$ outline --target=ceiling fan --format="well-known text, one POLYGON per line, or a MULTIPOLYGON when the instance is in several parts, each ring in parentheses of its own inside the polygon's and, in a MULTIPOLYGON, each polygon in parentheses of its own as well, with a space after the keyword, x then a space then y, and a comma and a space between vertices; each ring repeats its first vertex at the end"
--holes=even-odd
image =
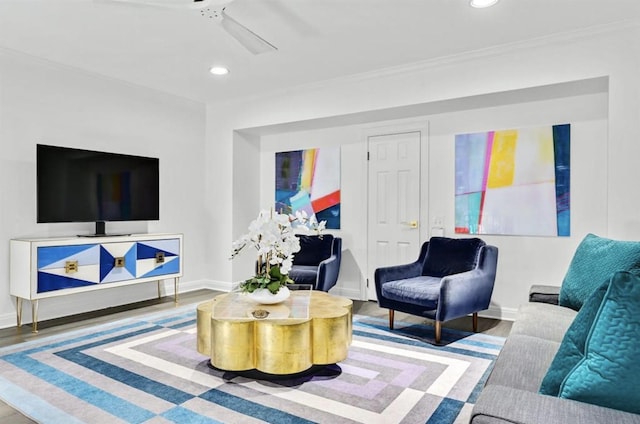
POLYGON ((191 9, 198 10, 203 17, 210 19, 221 25, 223 29, 249 51, 254 54, 260 54, 278 50, 275 46, 264 39, 251 30, 240 23, 227 14, 226 8, 236 0, 108 0, 115 2, 179 9, 191 9))

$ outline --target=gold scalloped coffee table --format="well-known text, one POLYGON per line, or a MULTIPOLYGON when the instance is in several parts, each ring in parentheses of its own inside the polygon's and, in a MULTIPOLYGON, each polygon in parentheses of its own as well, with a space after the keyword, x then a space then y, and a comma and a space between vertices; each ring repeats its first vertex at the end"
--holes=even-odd
POLYGON ((274 305, 262 305, 253 303, 240 293, 235 292, 219 295, 210 301, 199 304, 197 308, 197 351, 211 357, 211 366, 228 371, 245 371, 254 369, 265 373, 281 375, 298 373, 317 365, 333 364, 346 359, 352 336, 352 300, 318 291, 294 290, 286 303, 274 305))

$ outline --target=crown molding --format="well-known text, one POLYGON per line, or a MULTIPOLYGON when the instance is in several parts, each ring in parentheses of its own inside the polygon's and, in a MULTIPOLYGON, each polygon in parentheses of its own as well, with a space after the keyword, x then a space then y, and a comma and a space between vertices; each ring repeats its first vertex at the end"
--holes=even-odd
MULTIPOLYGON (((505 43, 500 45, 448 55, 400 65, 328 79, 320 81, 292 86, 285 89, 280 89, 247 96, 238 97, 230 101, 240 103, 248 101, 254 101, 284 95, 291 92, 320 91, 329 86, 354 84, 389 77, 394 77, 414 74, 446 66, 461 64, 480 59, 496 57, 520 51, 542 47, 552 44, 565 44, 611 34, 622 33, 640 29, 640 20, 633 19, 624 20, 575 30, 556 33, 521 41, 505 43)), ((216 105, 216 101, 210 104, 216 105)), ((227 104, 229 99, 225 100, 227 104)))
POLYGON ((349 82, 356 80, 376 79, 381 77, 418 72, 435 68, 463 63, 479 59, 495 57, 515 52, 542 47, 552 44, 565 44, 605 35, 626 32, 631 30, 640 29, 640 20, 625 20, 602 25, 598 25, 586 28, 543 36, 521 41, 505 43, 500 45, 425 60, 412 63, 334 79, 334 83, 342 79, 349 82))

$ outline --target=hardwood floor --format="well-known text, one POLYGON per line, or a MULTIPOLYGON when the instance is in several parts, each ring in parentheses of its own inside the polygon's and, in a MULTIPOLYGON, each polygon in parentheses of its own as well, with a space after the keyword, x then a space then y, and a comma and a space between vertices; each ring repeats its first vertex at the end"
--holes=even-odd
MULTIPOLYGON (((0 347, 8 346, 35 339, 62 333, 72 330, 79 329, 143 314, 165 310, 169 310, 175 307, 173 297, 164 297, 122 306, 40 322, 38 323, 39 331, 36 335, 32 333, 30 325, 26 325, 21 328, 13 327, 0 330, 0 347)), ((511 327, 511 322, 484 318, 479 318, 478 329, 482 333, 505 337, 509 334, 511 327)), ((4 403, 0 401, 0 423, 7 424, 23 424, 35 422, 4 403)), ((378 317, 387 319, 388 313, 386 309, 379 308, 376 302, 354 301, 353 313, 378 317)), ((193 292, 181 293, 179 299, 179 304, 184 305, 205 301, 219 293, 208 290, 198 290, 193 292)), ((450 321, 444 323, 443 328, 453 328, 467 331, 471 331, 471 317, 467 317, 450 321)), ((418 323, 428 323, 430 320, 402 313, 396 311, 394 320, 418 323)))

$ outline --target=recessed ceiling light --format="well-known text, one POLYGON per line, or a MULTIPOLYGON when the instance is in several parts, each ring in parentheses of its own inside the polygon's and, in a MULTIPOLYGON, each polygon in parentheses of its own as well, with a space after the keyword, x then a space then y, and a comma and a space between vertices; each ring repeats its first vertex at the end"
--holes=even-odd
POLYGON ((484 8, 489 7, 494 5, 499 1, 497 0, 470 0, 470 6, 471 6, 475 8, 484 8))
POLYGON ((219 76, 226 75, 229 73, 229 69, 225 67, 219 66, 215 66, 211 68, 210 71, 211 74, 219 76))

